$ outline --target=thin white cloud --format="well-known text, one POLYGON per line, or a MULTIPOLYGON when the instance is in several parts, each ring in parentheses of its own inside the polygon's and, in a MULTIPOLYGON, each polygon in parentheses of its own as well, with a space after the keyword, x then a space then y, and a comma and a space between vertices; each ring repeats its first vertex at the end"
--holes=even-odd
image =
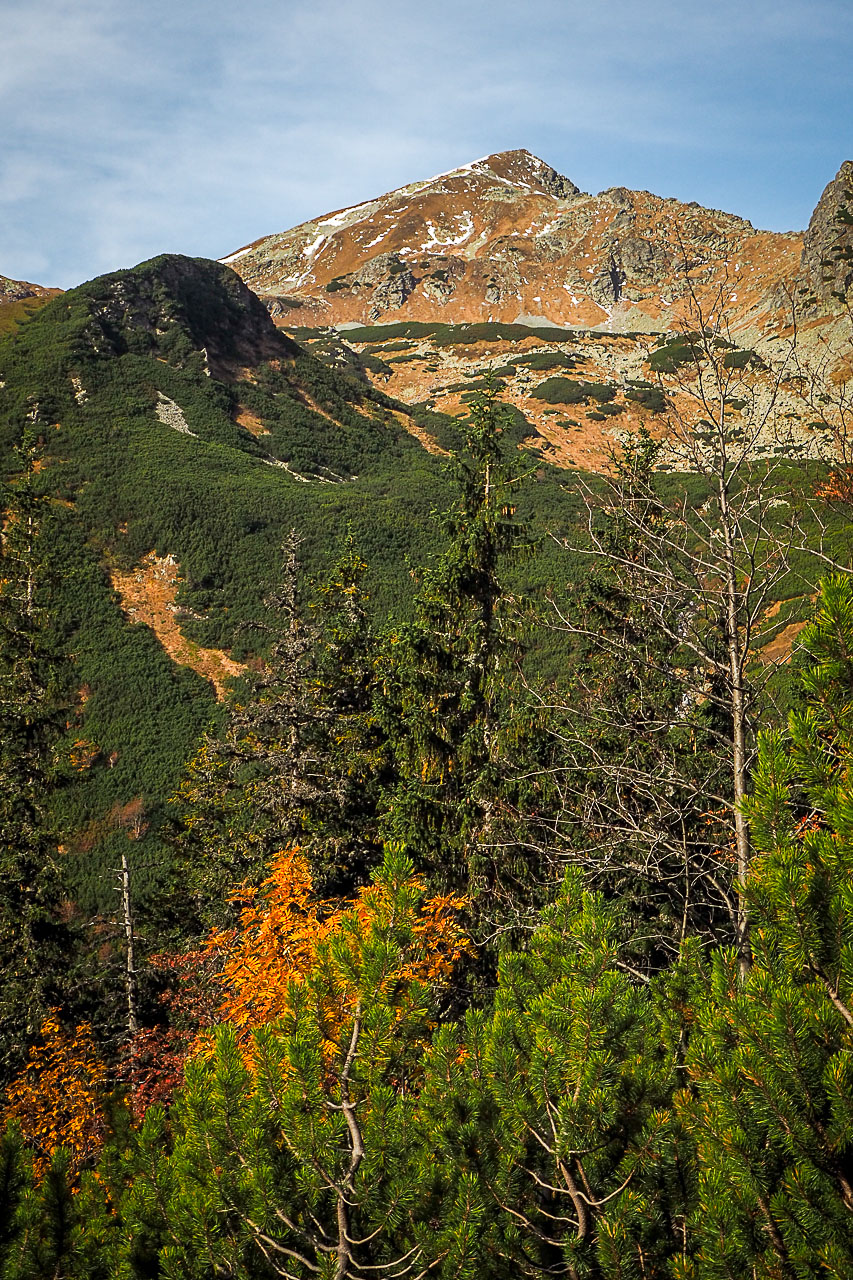
POLYGON ((218 256, 264 234, 504 147, 528 146, 588 189, 623 183, 713 203, 776 225, 804 221, 817 193, 849 150, 845 111, 853 22, 844 0, 722 0, 710 7, 670 0, 540 0, 534 8, 509 0, 243 0, 149 0, 144 7, 122 0, 6 0, 0 59, 0 211, 0 271, 65 285, 167 249, 218 256))

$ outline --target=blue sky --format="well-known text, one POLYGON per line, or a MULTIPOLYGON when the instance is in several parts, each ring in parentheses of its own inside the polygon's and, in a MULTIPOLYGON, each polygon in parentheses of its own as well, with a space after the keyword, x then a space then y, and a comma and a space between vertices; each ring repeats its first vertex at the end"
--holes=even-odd
POLYGON ((0 273, 64 287, 167 250, 217 258, 260 236, 498 150, 526 146, 589 192, 620 184, 724 208, 772 229, 803 228, 824 186, 853 151, 853 4, 848 0, 512 0, 37 0, 0 0, 0 273))

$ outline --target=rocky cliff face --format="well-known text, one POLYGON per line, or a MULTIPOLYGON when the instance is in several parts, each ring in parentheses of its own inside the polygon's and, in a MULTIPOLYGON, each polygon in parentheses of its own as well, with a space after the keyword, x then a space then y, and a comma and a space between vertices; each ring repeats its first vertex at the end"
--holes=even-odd
POLYGON ((830 313, 845 305, 853 283, 853 162, 847 161, 841 167, 835 177, 826 187, 816 207, 804 237, 801 265, 793 287, 793 296, 802 312, 812 316, 830 313))
POLYGON ((803 247, 803 236, 759 231, 735 215, 619 187, 591 196, 526 150, 498 154, 260 240, 222 260, 235 269, 281 321, 301 326, 439 319, 449 323, 543 319, 560 326, 603 327, 615 331, 667 329, 678 323, 687 311, 688 280, 709 312, 724 305, 734 326, 766 326, 775 285, 796 278, 803 247))

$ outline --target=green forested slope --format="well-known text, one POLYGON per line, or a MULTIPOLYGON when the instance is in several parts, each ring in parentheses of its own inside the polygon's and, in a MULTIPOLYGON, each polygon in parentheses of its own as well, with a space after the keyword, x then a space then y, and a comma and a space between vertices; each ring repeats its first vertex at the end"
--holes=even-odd
POLYGON ((53 499, 44 539, 51 566, 52 609, 69 657, 69 697, 85 689, 85 705, 76 705, 71 731, 100 747, 99 759, 60 795, 64 826, 79 837, 78 886, 83 911, 114 909, 114 884, 99 882, 105 864, 112 864, 108 814, 141 796, 154 822, 213 707, 212 689, 199 675, 171 663, 149 628, 128 623, 109 581, 110 567, 130 568, 148 551, 174 555, 182 567, 187 630, 209 645, 231 644, 278 574, 281 539, 293 525, 302 533, 305 567, 315 572, 341 529, 351 520, 379 562, 392 568, 380 586, 390 598, 399 592, 405 555, 441 494, 436 463, 388 417, 368 387, 337 377, 276 332, 262 307, 229 270, 210 263, 164 259, 75 289, 48 305, 3 346, 0 358, 2 436, 7 472, 15 465, 10 452, 29 423, 46 442, 43 488, 53 499), (234 422, 238 398, 269 426, 262 444, 234 422), (179 405, 191 435, 175 430, 156 417, 159 394, 179 405), (313 476, 335 471, 343 483, 300 482, 270 460, 284 460, 313 476), (306 406, 305 391, 335 422, 306 406), (219 374, 223 379, 205 375, 206 355, 219 374), (258 384, 235 381, 248 368, 258 384))
MULTIPOLYGON (((52 576, 52 613, 69 658, 69 740, 81 737, 100 748, 94 764, 68 782, 56 801, 77 853, 73 880, 84 912, 114 910, 113 868, 123 806, 141 799, 155 832, 179 771, 215 710, 212 687, 188 668, 174 666, 148 628, 128 622, 109 580, 110 569, 129 570, 151 551, 178 559, 183 580, 178 600, 184 634, 206 646, 231 648, 240 659, 263 643, 249 625, 259 614, 263 597, 280 575, 282 541, 292 527, 299 533, 302 571, 307 582, 335 555, 348 528, 368 564, 367 586, 375 612, 405 616, 413 594, 410 566, 424 563, 439 542, 434 513, 447 507, 449 490, 442 461, 426 452, 389 412, 394 402, 373 389, 357 366, 345 374, 326 366, 276 330, 264 308, 231 270, 216 263, 169 256, 87 283, 51 301, 0 346, 0 442, 6 475, 14 471, 13 449, 28 426, 45 442, 42 488, 51 498, 43 541, 52 576), (179 408, 181 431, 157 417, 168 401, 179 408), (236 422, 239 413, 248 413, 257 435, 236 422)), ((545 469, 536 491, 551 523, 569 503, 557 474, 545 469)), ((522 572, 527 583, 546 580, 550 545, 522 572)), ((161 848, 147 860, 153 886, 168 859, 161 848)), ((454 441, 454 423, 441 421, 446 443, 454 441)))

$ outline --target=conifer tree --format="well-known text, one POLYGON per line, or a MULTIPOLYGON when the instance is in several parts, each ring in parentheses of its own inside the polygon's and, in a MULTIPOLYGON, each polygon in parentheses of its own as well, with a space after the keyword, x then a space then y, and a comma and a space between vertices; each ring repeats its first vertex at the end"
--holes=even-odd
POLYGON ((315 654, 312 682, 317 700, 325 787, 305 814, 303 847, 312 865, 317 890, 324 894, 348 895, 369 880, 370 874, 383 860, 379 821, 383 791, 393 780, 393 759, 387 731, 380 722, 378 706, 380 695, 380 638, 369 614, 369 600, 363 584, 367 566, 349 533, 332 569, 318 585, 314 606, 315 654))
POLYGON ((0 1074, 6 1075, 21 1065, 28 1041, 34 1037, 49 1008, 61 1002, 62 976, 67 970, 71 934, 62 919, 63 877, 49 805, 50 793, 62 774, 58 746, 65 724, 59 685, 60 656, 52 633, 49 607, 50 577, 42 550, 42 529, 48 505, 39 480, 45 457, 36 408, 16 452, 18 471, 3 493, 5 513, 0 553, 0 1074))
POLYGON ((678 1082, 678 1062, 666 1026, 671 993, 633 978, 619 967, 628 952, 624 913, 584 889, 578 872, 569 877, 526 950, 501 955, 494 1011, 469 1013, 463 1030, 445 1027, 436 1038, 422 1102, 435 1146, 436 1177, 448 1219, 457 1203, 476 1206, 479 1229, 479 1263, 497 1276, 564 1274, 574 1278, 666 1275, 676 1259, 686 1259, 685 1233, 693 1174, 692 1149, 672 1111, 671 1099, 678 1082))
POLYGON ((224 726, 208 731, 188 768, 175 802, 182 816, 177 843, 196 868, 202 893, 215 921, 223 922, 222 904, 241 882, 260 883, 274 854, 296 841, 310 858, 319 892, 346 895, 365 883, 383 857, 378 828, 382 792, 392 775, 390 747, 377 711, 380 642, 368 613, 368 599, 362 584, 367 566, 349 536, 328 573, 316 586, 311 615, 306 621, 298 605, 298 542, 293 534, 286 545, 283 584, 266 598, 264 615, 254 626, 267 648, 265 657, 226 703, 224 726))
POLYGON ((526 548, 528 535, 517 514, 518 490, 524 476, 523 461, 502 437, 506 421, 494 390, 488 389, 475 396, 465 428, 465 447, 453 460, 458 496, 445 522, 447 548, 422 574, 412 624, 395 628, 386 638, 381 719, 394 753, 396 779, 387 791, 382 829, 388 838, 401 839, 435 886, 467 892, 473 917, 510 927, 537 899, 543 871, 519 834, 520 821, 512 778, 523 772, 524 736, 533 732, 533 718, 522 702, 517 670, 522 651, 519 611, 505 582, 506 565, 526 548))
POLYGON ((687 1059, 696 1094, 683 1105, 697 1136, 702 1166, 700 1206, 694 1224, 701 1248, 697 1276, 714 1278, 746 1273, 761 1277, 847 1277, 853 1269, 853 967, 853 793, 849 784, 853 744, 853 587, 848 577, 824 582, 815 621, 800 637, 810 661, 802 676, 806 707, 791 714, 788 735, 768 730, 761 735, 754 794, 745 806, 756 852, 748 889, 753 919, 753 967, 745 982, 740 980, 736 956, 724 952, 715 958, 710 992, 698 1011, 699 1033, 687 1059))
MULTIPOLYGON (((67 1152, 58 1150, 40 1180, 35 1180, 26 1153, 19 1153, 21 1180, 17 1188, 18 1195, 12 1205, 5 1250, 0 1246, 0 1263, 4 1280, 32 1280, 45 1276, 67 1277, 72 1280, 83 1277, 74 1265, 75 1255, 85 1228, 77 1213, 68 1166, 67 1152)), ((4 1140, 7 1150, 16 1141, 12 1134, 4 1140)))
MULTIPOLYGON (((442 1229, 418 1236, 415 1107, 421 1055, 433 1008, 432 984, 443 984, 466 942, 455 920, 459 903, 428 898, 408 859, 391 850, 371 885, 327 925, 316 920, 318 939, 306 967, 294 973, 273 1021, 246 1037, 228 1023, 219 1030, 211 1052, 198 1054, 187 1067, 187 1086, 172 1112, 174 1147, 168 1162, 161 1158, 162 1130, 156 1107, 147 1116, 141 1139, 140 1170, 128 1216, 160 1214, 162 1276, 190 1280, 224 1272, 242 1280, 265 1276, 308 1278, 317 1275, 347 1280, 427 1274, 448 1248, 442 1229)), ((263 979, 244 955, 239 970, 259 987, 263 979)))

